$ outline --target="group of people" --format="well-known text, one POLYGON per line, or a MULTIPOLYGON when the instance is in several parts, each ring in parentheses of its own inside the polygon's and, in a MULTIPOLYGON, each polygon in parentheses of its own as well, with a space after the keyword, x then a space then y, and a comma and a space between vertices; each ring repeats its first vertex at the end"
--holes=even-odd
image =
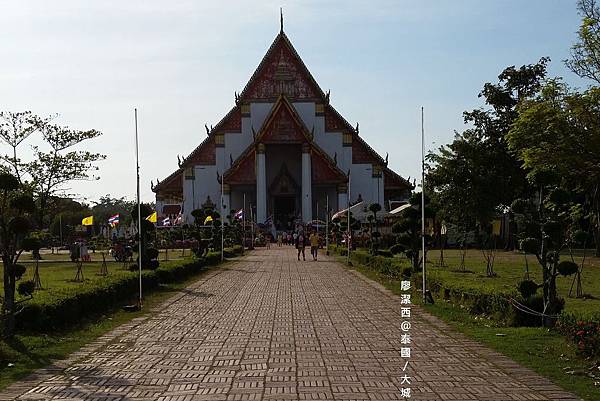
POLYGON ((320 244, 320 237, 317 231, 313 229, 308 236, 305 232, 304 229, 300 228, 298 230, 292 233, 279 233, 277 236, 277 243, 278 247, 285 245, 292 245, 298 250, 297 257, 299 261, 301 255, 303 260, 306 260, 305 253, 305 247, 310 246, 311 255, 315 262, 318 258, 318 251, 320 244))

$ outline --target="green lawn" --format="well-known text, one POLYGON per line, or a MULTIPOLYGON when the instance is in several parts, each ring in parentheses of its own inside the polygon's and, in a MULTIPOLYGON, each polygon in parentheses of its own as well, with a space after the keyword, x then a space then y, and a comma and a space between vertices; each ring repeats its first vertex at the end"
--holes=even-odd
MULTIPOLYGON (((41 302, 50 298, 54 297, 57 292, 61 292, 70 288, 81 286, 93 286, 98 282, 106 278, 99 275, 102 263, 102 257, 100 253, 91 254, 91 261, 83 263, 84 282, 73 282, 77 269, 75 263, 69 261, 68 253, 60 254, 42 254, 43 261, 39 262, 39 273, 43 289, 35 291, 33 300, 28 302, 41 302)), ((122 263, 116 262, 106 254, 107 265, 108 271, 111 276, 119 276, 135 274, 124 269, 122 263)), ((35 269, 35 263, 31 258, 31 254, 23 254, 18 262, 28 267, 25 274, 21 280, 32 280, 35 269)), ((186 250, 183 259, 181 250, 170 250, 167 256, 169 261, 173 261, 184 260, 190 256, 190 251, 186 250)), ((159 259, 163 263, 165 259, 164 251, 161 251, 159 259)), ((3 283, 0 279, 0 291, 3 287, 3 283)), ((128 266, 136 262, 127 263, 128 266)))
MULTIPOLYGON (((444 320, 457 330, 472 338, 509 357, 523 365, 550 379, 565 390, 572 392, 587 401, 600 400, 600 371, 597 361, 583 359, 575 353, 575 346, 557 332, 537 327, 499 327, 492 319, 484 319, 472 315, 458 305, 443 301, 438 299, 435 305, 428 305, 424 306, 428 312, 444 320)), ((362 266, 355 264, 354 268, 366 276, 381 283, 396 294, 400 293, 400 281, 379 274, 362 266)), ((456 278, 475 282, 479 279, 474 277, 466 279, 464 273, 459 273, 456 278)), ((477 268, 476 258, 473 254, 470 258, 472 270, 477 268)), ((420 301, 420 293, 415 293, 413 300, 420 301)), ((507 267, 505 273, 508 277, 508 271, 512 271, 516 268, 507 267)), ((345 261, 344 257, 339 261, 345 261)))
MULTIPOLYGON (((464 273, 459 270, 460 262, 460 252, 456 250, 444 250, 444 257, 445 267, 440 267, 440 250, 433 250, 428 252, 428 273, 433 277, 439 277, 445 282, 454 286, 481 289, 513 290, 525 275, 525 255, 514 252, 497 251, 495 259, 494 270, 498 276, 492 277, 486 277, 486 262, 481 251, 472 249, 467 252, 465 267, 468 273, 464 273)), ((565 311, 584 316, 596 312, 600 312, 600 258, 592 258, 588 254, 582 276, 582 285, 584 294, 590 295, 596 299, 568 297, 573 277, 558 277, 557 284, 559 295, 565 298, 566 302, 565 311)), ((526 257, 529 265, 529 277, 541 284, 541 269, 534 256, 530 255, 526 257)), ((574 260, 578 262, 582 259, 578 255, 574 260)), ((569 257, 564 254, 563 259, 569 257)))

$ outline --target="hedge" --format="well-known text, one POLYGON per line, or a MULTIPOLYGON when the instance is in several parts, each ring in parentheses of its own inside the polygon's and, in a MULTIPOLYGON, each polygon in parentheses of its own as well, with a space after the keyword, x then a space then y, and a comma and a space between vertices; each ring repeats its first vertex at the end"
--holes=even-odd
MULTIPOLYGON (((130 301, 138 291, 139 285, 139 277, 137 272, 129 272, 119 276, 107 276, 104 280, 92 283, 84 283, 79 286, 61 290, 55 297, 39 302, 34 299, 24 304, 24 308, 16 317, 17 328, 22 330, 43 332, 67 327, 77 323, 90 316, 101 314, 130 301)), ((207 268, 220 262, 220 253, 212 252, 204 257, 190 261, 180 261, 162 262, 160 267, 155 270, 148 270, 142 271, 142 284, 146 293, 155 289, 160 285, 181 281, 207 268)), ((242 250, 241 246, 226 249, 224 253, 230 257, 240 254, 242 250)))

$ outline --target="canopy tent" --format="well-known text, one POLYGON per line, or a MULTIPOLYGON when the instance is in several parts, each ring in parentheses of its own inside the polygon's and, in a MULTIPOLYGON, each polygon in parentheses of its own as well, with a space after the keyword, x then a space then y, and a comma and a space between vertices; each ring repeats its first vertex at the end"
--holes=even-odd
POLYGON ((394 209, 389 212, 390 217, 393 216, 397 215, 404 210, 412 206, 408 203, 394 209))
MULTIPOLYGON (((362 223, 368 222, 367 217, 373 213, 369 210, 369 206, 366 202, 362 201, 350 207, 350 212, 352 213, 352 217, 361 222, 362 223)), ((348 209, 346 208, 335 213, 332 217, 332 219, 336 218, 336 217, 340 218, 345 217, 348 209)), ((377 214, 378 219, 386 217, 390 214, 384 210, 380 210, 377 214)))

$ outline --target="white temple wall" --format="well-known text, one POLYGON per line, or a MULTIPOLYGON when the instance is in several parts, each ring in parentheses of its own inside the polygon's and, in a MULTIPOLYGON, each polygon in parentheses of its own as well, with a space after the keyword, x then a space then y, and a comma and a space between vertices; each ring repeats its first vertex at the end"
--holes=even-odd
MULTIPOLYGON (((251 126, 258 133, 264 122, 272 107, 273 107, 273 103, 250 103, 250 114, 251 126)), ((250 135, 252 135, 251 132, 251 127, 250 129, 250 135)))
POLYGON ((378 201, 373 199, 373 186, 378 184, 373 180, 372 175, 371 164, 352 164, 350 182, 351 187, 350 200, 355 203, 360 193, 363 200, 368 203, 372 203, 378 201))

